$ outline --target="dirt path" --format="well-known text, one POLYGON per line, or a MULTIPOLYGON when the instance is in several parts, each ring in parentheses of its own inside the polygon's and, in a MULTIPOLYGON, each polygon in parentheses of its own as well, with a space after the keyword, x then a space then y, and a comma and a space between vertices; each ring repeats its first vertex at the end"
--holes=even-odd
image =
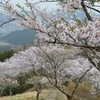
POLYGON ((51 90, 51 91, 48 95, 44 100, 58 100, 58 96, 59 92, 55 89, 51 90))

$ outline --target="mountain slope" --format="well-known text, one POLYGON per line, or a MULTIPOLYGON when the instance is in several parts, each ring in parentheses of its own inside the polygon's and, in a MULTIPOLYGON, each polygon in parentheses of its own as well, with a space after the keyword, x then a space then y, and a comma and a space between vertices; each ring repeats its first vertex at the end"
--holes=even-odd
POLYGON ((4 41, 10 44, 17 45, 23 45, 23 46, 31 43, 31 41, 32 43, 35 37, 36 39, 35 34, 36 36, 37 32, 31 29, 25 29, 23 30, 18 30, 14 31, 7 35, 2 37, 0 40, 0 41, 4 41))
POLYGON ((6 50, 10 50, 10 49, 19 45, 24 46, 25 46, 33 42, 33 40, 37 37, 35 35, 38 33, 34 30, 30 29, 25 29, 23 30, 17 30, 5 35, 6 36, 1 37, 0 40, 0 52, 2 52, 6 50))

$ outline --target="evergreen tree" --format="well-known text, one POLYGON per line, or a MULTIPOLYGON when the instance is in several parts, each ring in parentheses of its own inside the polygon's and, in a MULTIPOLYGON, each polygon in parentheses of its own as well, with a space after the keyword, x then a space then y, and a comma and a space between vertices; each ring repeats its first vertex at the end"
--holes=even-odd
POLYGON ((8 50, 10 51, 5 51, 2 53, 0 53, 0 61, 3 62, 8 58, 9 59, 12 55, 13 57, 14 51, 12 50, 8 50))

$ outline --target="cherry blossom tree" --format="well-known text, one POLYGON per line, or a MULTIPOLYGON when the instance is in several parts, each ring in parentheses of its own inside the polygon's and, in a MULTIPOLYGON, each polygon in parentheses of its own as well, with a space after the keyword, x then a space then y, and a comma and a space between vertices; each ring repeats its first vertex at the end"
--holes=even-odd
MULTIPOLYGON (((100 17, 95 15, 94 13, 87 13, 89 14, 88 16, 86 12, 84 6, 85 5, 85 7, 90 8, 86 6, 86 4, 88 4, 89 3, 84 0, 69 0, 63 7, 59 8, 55 11, 52 13, 48 14, 46 11, 46 9, 42 10, 35 4, 26 0, 26 7, 27 7, 31 10, 29 11, 25 10, 25 8, 20 6, 19 3, 17 6, 21 9, 23 13, 19 13, 13 6, 9 1, 4 1, 2 0, 0 4, 1 7, 9 13, 11 18, 17 20, 18 23, 22 26, 30 28, 35 30, 38 31, 38 37, 40 41, 41 39, 41 43, 44 42, 60 44, 67 45, 71 45, 82 48, 83 52, 85 48, 86 56, 84 57, 88 58, 91 63, 99 70, 100 57, 99 53, 100 55, 100 24, 99 26, 100 21, 100 17), (76 17, 70 20, 67 20, 67 17, 74 11, 73 7, 74 9, 76 6, 80 8, 84 11, 87 16, 87 20, 84 21, 76 17), (89 15, 90 17, 90 18, 88 17, 89 15), (97 61, 94 61, 95 60, 97 61)), ((95 10, 95 11, 100 12, 96 10, 95 10)), ((93 10, 95 9, 91 9, 93 10)))
MULTIPOLYGON (((46 86, 47 80, 46 78, 40 75, 39 74, 41 73, 37 73, 39 75, 35 76, 32 77, 31 75, 31 78, 28 79, 26 83, 26 84, 30 84, 34 86, 37 93, 36 98, 36 100, 39 100, 40 94, 41 92, 44 88, 46 86)), ((36 71, 34 72, 36 73, 36 71)))
POLYGON ((1 77, 0 75, 0 96, 2 96, 3 91, 6 89, 8 89, 9 93, 9 95, 12 95, 13 91, 12 92, 12 88, 18 85, 17 80, 14 79, 6 75, 2 75, 1 77))
MULTIPOLYGON (((40 50, 36 50, 35 52, 37 56, 37 60, 35 60, 39 63, 38 65, 38 69, 41 66, 44 71, 43 75, 46 77, 51 84, 64 94, 65 94, 68 99, 68 100, 72 100, 72 99, 74 96, 74 94, 77 88, 81 81, 82 82, 84 80, 88 80, 89 82, 89 78, 86 77, 92 76, 91 75, 91 73, 93 70, 95 74, 95 70, 92 69, 92 65, 84 58, 77 58, 77 53, 79 53, 78 49, 73 48, 72 50, 67 50, 60 47, 62 46, 58 47, 53 46, 46 48, 47 46, 46 47, 42 47, 42 49, 40 46, 40 50), (76 82, 75 86, 71 92, 70 94, 68 90, 68 88, 67 90, 65 86, 68 85, 65 83, 69 83, 74 81, 75 79, 76 81, 76 82), (74 50, 77 51, 77 52, 72 51, 74 50), (89 71, 89 75, 88 73, 89 71), (91 72, 90 71, 91 69, 91 72)), ((98 74, 98 71, 97 72, 98 74)))
MULTIPOLYGON (((41 69, 40 66, 47 71, 44 72, 46 72, 45 74, 49 81, 52 85, 56 86, 57 89, 61 91, 71 100, 73 96, 73 94, 77 87, 81 80, 86 79, 87 79, 93 83, 94 83, 93 88, 94 90, 94 86, 100 88, 99 83, 96 79, 100 80, 98 76, 99 76, 100 72, 100 17, 98 16, 93 12, 92 13, 86 8, 89 8, 94 11, 100 13, 100 11, 93 8, 94 4, 95 3, 90 1, 86 2, 85 0, 69 0, 62 6, 54 11, 48 14, 46 10, 46 9, 42 10, 34 3, 27 1, 29 0, 25 0, 26 2, 26 7, 30 9, 28 11, 23 7, 21 5, 17 4, 18 8, 24 13, 19 13, 10 2, 5 0, 1 0, 0 5, 0 7, 7 11, 9 15, 12 19, 14 19, 22 26, 36 30, 38 32, 37 36, 40 43, 40 45, 39 49, 36 47, 29 49, 24 52, 22 52, 11 58, 13 60, 8 60, 6 64, 4 64, 5 66, 8 62, 10 67, 12 66, 17 74, 19 73, 17 72, 16 72, 15 68, 19 68, 24 69, 23 71, 31 70, 32 66, 36 71, 40 69, 41 69), (66 81, 71 81, 75 79, 78 79, 78 83, 77 83, 75 88, 72 93, 72 94, 66 93, 65 90, 61 90, 63 89, 63 85, 61 85, 63 81, 60 82, 60 80, 65 80, 62 78, 66 78, 66 76, 70 76, 70 78, 66 81), (66 62, 66 57, 69 58, 64 49, 64 47, 68 46, 68 45, 73 47, 72 49, 76 51, 79 50, 77 54, 76 52, 78 58, 80 56, 85 58, 80 59, 76 58, 75 57, 76 60, 71 59, 72 64, 72 66, 68 67, 64 67, 69 63, 68 58, 66 62), (74 15, 72 19, 68 20, 68 18, 72 13, 78 9, 81 9, 85 13, 87 18, 83 20, 75 16, 74 15), (60 48, 59 49, 59 45, 63 45, 60 48), (51 44, 55 46, 50 46, 49 44, 51 44), (24 54, 27 54, 24 56, 20 56, 24 54), (33 52, 35 48, 35 52, 33 54, 33 52), (98 72, 98 75, 94 74, 98 72), (49 46, 48 48, 47 43, 49 46), (78 62, 75 61, 78 60, 78 62), (90 6, 93 5, 92 7, 90 6), (77 49, 74 48, 76 47, 77 49), (15 64, 12 63, 14 62, 15 64)), ((71 52, 72 55, 71 58, 74 54, 71 52)), ((96 1, 99 2, 99 0, 96 1)))
POLYGON ((100 74, 98 70, 89 63, 88 59, 86 59, 80 55, 81 56, 77 56, 77 54, 82 52, 80 49, 73 47, 72 46, 70 50, 68 47, 59 45, 53 45, 49 44, 49 45, 42 46, 36 47, 38 46, 31 47, 28 49, 19 53, 14 55, 13 57, 9 59, 5 62, 1 63, 0 67, 1 66, 3 65, 4 70, 5 69, 2 73, 14 76, 14 77, 19 75, 21 71, 22 73, 27 72, 31 70, 33 70, 35 76, 31 77, 27 83, 34 84, 35 87, 39 89, 38 90, 37 93, 39 94, 44 86, 42 83, 42 78, 47 78, 49 82, 60 91, 65 94, 68 99, 69 100, 71 100, 74 96, 74 94, 77 88, 80 83, 81 82, 85 80, 85 81, 87 80, 92 84, 93 88, 92 87, 93 91, 91 92, 98 92, 94 90, 97 86, 99 89, 99 78, 100 74), (69 83, 74 81, 76 80, 75 86, 71 92, 70 94, 68 90, 66 87, 66 83, 69 83), (38 88, 40 87, 38 86, 43 86, 43 87, 38 88), (97 80, 98 78, 98 82, 97 80))

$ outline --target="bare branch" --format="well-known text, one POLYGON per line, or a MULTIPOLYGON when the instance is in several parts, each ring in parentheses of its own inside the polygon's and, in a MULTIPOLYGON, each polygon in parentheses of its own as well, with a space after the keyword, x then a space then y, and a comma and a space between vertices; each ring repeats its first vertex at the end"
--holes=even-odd
MULTIPOLYGON (((97 50, 100 49, 100 46, 92 46, 79 44, 70 43, 64 42, 59 42, 61 41, 55 43, 57 44, 70 45, 77 47, 88 48, 97 50)), ((46 41, 49 43, 53 43, 54 42, 46 41)))
POLYGON ((57 2, 57 0, 42 0, 39 2, 57 2))
POLYGON ((81 3, 81 5, 88 19, 88 20, 92 21, 92 19, 86 8, 85 3, 84 5, 84 0, 82 0, 81 3))
POLYGON ((100 13, 100 10, 98 10, 87 5, 85 5, 86 7, 96 11, 96 12, 100 13))
POLYGON ((16 19, 11 19, 11 20, 3 22, 4 23, 0 24, 0 28, 2 26, 15 20, 16 19))
POLYGON ((79 78, 71 94, 71 98, 73 98, 73 96, 76 90, 79 85, 79 84, 85 75, 91 70, 92 66, 87 70, 85 71, 83 75, 79 78))

